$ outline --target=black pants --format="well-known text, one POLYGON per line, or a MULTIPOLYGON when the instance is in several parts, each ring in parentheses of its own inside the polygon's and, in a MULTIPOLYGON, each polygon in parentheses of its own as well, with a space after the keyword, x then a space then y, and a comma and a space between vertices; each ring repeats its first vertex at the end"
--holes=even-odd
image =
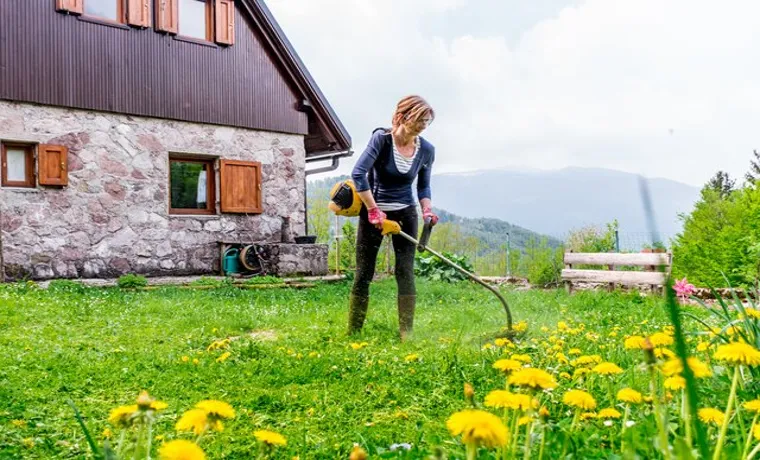
MULTIPOLYGON (((377 257, 383 238, 381 231, 368 221, 366 206, 361 208, 357 233, 356 256, 356 264, 357 268, 351 293, 360 296, 368 296, 370 284, 374 276, 377 257)), ((416 291, 414 275, 414 258, 416 246, 399 235, 393 235, 392 240, 395 257, 395 273, 398 289, 398 295, 416 295, 416 291)), ((386 211, 387 219, 397 221, 400 225, 402 231, 416 239, 418 230, 418 221, 416 207, 411 206, 397 211, 386 211)))

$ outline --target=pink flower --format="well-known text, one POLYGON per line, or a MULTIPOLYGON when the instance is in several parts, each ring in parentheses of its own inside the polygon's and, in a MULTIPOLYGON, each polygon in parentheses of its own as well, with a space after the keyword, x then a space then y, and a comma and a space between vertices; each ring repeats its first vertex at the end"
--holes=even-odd
POLYGON ((677 280, 674 284, 674 289, 677 295, 683 300, 685 300, 687 296, 692 295, 695 291, 695 285, 688 283, 687 278, 685 277, 681 280, 677 280))

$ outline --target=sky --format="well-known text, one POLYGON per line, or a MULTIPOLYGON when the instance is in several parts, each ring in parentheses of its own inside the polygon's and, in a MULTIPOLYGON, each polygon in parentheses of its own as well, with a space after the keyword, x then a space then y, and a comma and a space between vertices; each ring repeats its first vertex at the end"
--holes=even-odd
POLYGON ((388 126, 397 100, 408 94, 418 94, 427 99, 436 111, 436 121, 422 135, 436 146, 435 173, 498 169, 558 169, 571 166, 609 168, 701 186, 720 169, 742 179, 755 149, 760 149, 760 4, 755 0, 452 0, 266 0, 270 9, 353 139, 354 158, 342 159, 337 174, 349 174, 375 127, 388 126))

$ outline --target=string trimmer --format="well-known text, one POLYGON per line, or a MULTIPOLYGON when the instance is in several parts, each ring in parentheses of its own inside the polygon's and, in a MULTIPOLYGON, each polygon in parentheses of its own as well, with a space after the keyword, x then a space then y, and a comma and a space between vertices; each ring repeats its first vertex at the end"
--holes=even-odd
MULTIPOLYGON (((500 335, 511 339, 514 335, 511 312, 506 301, 498 290, 485 282, 475 275, 466 270, 431 248, 427 246, 434 224, 431 219, 425 219, 422 234, 419 241, 402 231, 398 222, 385 219, 382 226, 382 235, 393 234, 399 235, 416 245, 419 252, 428 251, 470 279, 492 292, 499 299, 503 306, 507 317, 507 324, 506 333, 500 335)), ((359 215, 362 208, 362 202, 357 194, 355 185, 351 179, 335 183, 330 192, 330 201, 327 207, 336 214, 348 217, 355 217, 359 215)))
POLYGON ((427 245, 431 235, 434 224, 430 218, 426 218, 424 222, 422 234, 419 241, 402 231, 400 226, 397 222, 386 219, 383 223, 382 235, 395 234, 403 237, 417 246, 417 250, 421 253, 426 251, 431 253, 453 268, 490 291, 499 299, 503 306, 507 317, 507 329, 504 335, 510 338, 514 336, 514 332, 512 328, 513 321, 511 311, 506 301, 499 291, 494 287, 488 284, 478 277, 455 263, 443 255, 431 248, 427 245))

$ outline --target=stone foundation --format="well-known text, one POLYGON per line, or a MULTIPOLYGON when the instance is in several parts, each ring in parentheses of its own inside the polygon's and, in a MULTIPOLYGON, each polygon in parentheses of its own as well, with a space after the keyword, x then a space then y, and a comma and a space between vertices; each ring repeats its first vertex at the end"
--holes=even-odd
MULTIPOLYGON (((200 124, 0 101, 0 140, 66 145, 69 149, 69 185, 63 188, 38 186, 32 189, 0 187, 0 205, 4 267, 8 279, 91 278, 117 277, 128 272, 156 276, 216 274, 220 268, 217 241, 243 241, 278 244, 304 233, 304 180, 305 158, 303 136, 200 124), (262 162, 262 215, 219 214, 211 216, 170 215, 168 209, 169 153, 190 153, 218 158, 262 162)), ((279 252, 277 264, 283 275, 293 273, 318 275, 327 272, 327 250, 319 245, 291 245, 279 252)), ((217 179, 217 211, 220 193, 217 179)))

